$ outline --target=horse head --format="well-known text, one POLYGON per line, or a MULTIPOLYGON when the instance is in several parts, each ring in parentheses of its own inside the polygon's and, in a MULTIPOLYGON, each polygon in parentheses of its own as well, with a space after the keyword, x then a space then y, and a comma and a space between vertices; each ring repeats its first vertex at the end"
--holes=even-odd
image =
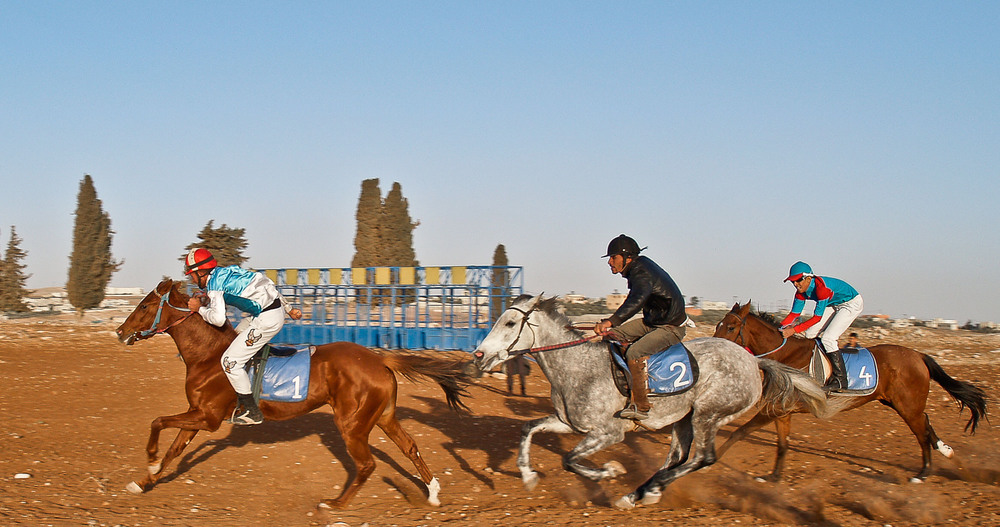
POLYGON ((746 347, 746 337, 743 332, 747 319, 750 315, 750 311, 752 302, 749 301, 742 306, 737 302, 716 326, 714 337, 726 339, 746 347))
MULTIPOLYGON (((510 359, 514 353, 532 348, 536 340, 535 329, 539 324, 538 318, 542 315, 538 310, 543 304, 543 297, 540 293, 536 298, 526 294, 518 297, 510 307, 500 315, 490 332, 484 339, 473 353, 476 366, 483 371, 489 371, 498 365, 510 359)), ((553 296, 549 301, 555 301, 553 296)))
POLYGON ((116 330, 119 341, 127 345, 131 345, 136 341, 151 337, 163 332, 188 317, 192 313, 187 307, 188 296, 184 293, 181 287, 182 282, 175 282, 170 279, 164 279, 148 294, 143 298, 126 319, 116 330))

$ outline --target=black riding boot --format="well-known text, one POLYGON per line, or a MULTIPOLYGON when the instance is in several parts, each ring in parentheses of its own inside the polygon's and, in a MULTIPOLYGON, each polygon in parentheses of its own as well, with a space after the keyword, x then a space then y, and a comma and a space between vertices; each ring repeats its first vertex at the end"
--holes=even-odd
POLYGON ((232 420, 233 424, 242 425, 250 425, 261 424, 263 421, 263 416, 252 394, 238 394, 238 404, 232 420))
POLYGON ((651 405, 648 401, 648 389, 647 358, 644 357, 640 359, 628 361, 629 370, 632 380, 630 388, 630 401, 623 410, 619 413, 619 418, 641 420, 648 418, 648 413, 651 409, 651 405))
POLYGON ((842 355, 839 351, 827 352, 827 356, 831 364, 831 375, 824 387, 826 391, 837 391, 847 389, 849 385, 847 375, 845 363, 842 355))

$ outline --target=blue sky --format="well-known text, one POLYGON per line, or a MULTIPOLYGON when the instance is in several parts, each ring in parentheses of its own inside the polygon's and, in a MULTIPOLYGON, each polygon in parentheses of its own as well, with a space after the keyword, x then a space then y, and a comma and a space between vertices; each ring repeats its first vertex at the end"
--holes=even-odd
POLYGON ((150 288, 164 275, 180 277, 179 255, 208 221, 246 228, 253 267, 337 267, 349 265, 353 253, 354 215, 362 179, 378 177, 384 194, 398 180, 419 225, 413 236, 422 265, 489 265, 496 244, 505 244, 512 265, 524 265, 527 290, 599 296, 627 286, 600 258, 611 237, 629 233, 675 278, 684 294, 708 300, 754 300, 767 309, 789 304, 793 287, 781 282, 792 262, 805 259, 819 274, 843 278, 862 292, 867 313, 1000 321, 997 229, 1000 168, 1000 4, 993 2, 210 2, 0 2, 0 237, 5 247, 13 224, 28 255, 29 288, 65 283, 78 182, 89 172, 115 229, 113 252, 126 263, 111 285, 150 288))

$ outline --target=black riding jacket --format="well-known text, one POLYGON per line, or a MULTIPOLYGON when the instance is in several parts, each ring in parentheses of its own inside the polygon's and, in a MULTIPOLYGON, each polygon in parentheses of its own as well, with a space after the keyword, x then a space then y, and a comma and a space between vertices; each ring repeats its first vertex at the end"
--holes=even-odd
POLYGON ((660 326, 664 325, 681 326, 686 320, 683 296, 678 287, 667 272, 646 256, 639 256, 632 261, 622 274, 628 281, 629 293, 623 303, 609 319, 613 326, 618 326, 642 310, 644 323, 648 326, 660 326))

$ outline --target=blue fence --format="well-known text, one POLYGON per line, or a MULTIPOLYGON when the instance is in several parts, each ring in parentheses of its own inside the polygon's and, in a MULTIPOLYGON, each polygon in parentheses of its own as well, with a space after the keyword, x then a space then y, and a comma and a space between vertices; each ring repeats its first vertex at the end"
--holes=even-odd
POLYGON ((444 267, 393 267, 302 269, 257 269, 273 280, 285 298, 304 312, 301 320, 286 319, 285 327, 271 341, 291 344, 351 341, 368 347, 473 351, 485 337, 496 319, 523 290, 523 268, 508 266, 448 266, 444 267))

